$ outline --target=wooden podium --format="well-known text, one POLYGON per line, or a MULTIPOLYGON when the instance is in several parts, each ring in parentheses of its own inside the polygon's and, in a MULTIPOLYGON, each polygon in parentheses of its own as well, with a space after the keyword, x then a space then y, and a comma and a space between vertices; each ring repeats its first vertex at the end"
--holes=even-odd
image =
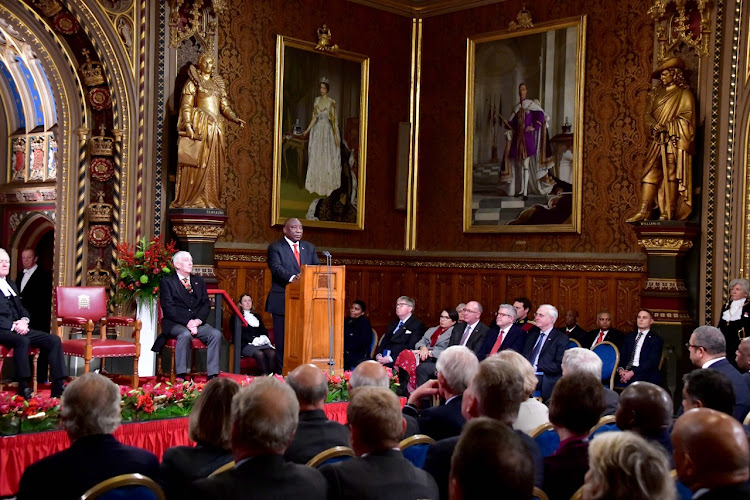
POLYGON ((340 374, 343 368, 343 325, 345 314, 345 266, 304 265, 299 280, 286 285, 285 310, 284 376, 301 364, 312 363, 327 372, 330 368, 330 331, 329 324, 333 325, 333 369, 340 374), (330 323, 329 323, 329 301, 331 306, 330 323))

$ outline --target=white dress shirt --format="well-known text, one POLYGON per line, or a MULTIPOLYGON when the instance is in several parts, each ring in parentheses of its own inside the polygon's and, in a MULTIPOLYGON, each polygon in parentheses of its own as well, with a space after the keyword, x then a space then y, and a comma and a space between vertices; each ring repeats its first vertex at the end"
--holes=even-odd
POLYGON ((39 264, 35 264, 34 266, 28 269, 24 269, 23 272, 23 277, 20 284, 20 290, 23 291, 25 287, 33 273, 37 270, 39 264))
POLYGON ((651 329, 640 332, 642 333, 641 337, 636 346, 635 353, 633 360, 632 366, 639 366, 639 362, 642 348, 646 338, 650 330, 651 329))

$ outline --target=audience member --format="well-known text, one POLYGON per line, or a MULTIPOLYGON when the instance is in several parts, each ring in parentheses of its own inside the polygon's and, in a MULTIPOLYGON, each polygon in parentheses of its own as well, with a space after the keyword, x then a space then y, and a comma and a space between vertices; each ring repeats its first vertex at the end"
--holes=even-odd
MULTIPOLYGON (((580 373, 589 373, 597 377, 601 377, 602 373, 602 361, 597 354, 588 349, 582 348, 572 348, 565 351, 562 363, 562 376, 570 375, 580 373)), ((605 408, 601 416, 611 415, 615 414, 619 405, 619 401, 620 397, 618 393, 604 386, 605 408)))
POLYGON ((160 303, 162 311, 162 332, 157 338, 152 349, 155 353, 161 351, 169 338, 177 338, 177 344, 174 352, 177 377, 184 379, 189 368, 192 338, 197 338, 207 346, 207 371, 209 380, 216 376, 220 370, 219 363, 221 340, 222 335, 217 329, 206 323, 211 307, 204 280, 200 277, 192 274, 193 258, 189 252, 179 251, 173 257, 173 262, 176 272, 163 278, 160 284, 160 303))
POLYGON ((750 411, 750 391, 741 374, 729 362, 726 358, 726 342, 723 334, 718 328, 707 325, 698 327, 694 330, 687 345, 691 362, 699 368, 718 371, 728 376, 733 388, 735 398, 733 416, 741 422, 750 411))
POLYGON ((351 370, 362 361, 371 357, 371 352, 373 337, 373 331, 369 318, 365 315, 366 309, 366 303, 360 299, 353 301, 349 311, 349 316, 344 323, 344 369, 351 370))
POLYGON ((604 393, 600 379, 588 373, 581 373, 574 377, 563 377, 556 385, 552 393, 549 408, 549 418, 560 438, 560 445, 552 455, 544 458, 544 490, 551 499, 568 500, 583 484, 585 475, 588 469, 588 435, 592 427, 596 425, 604 408, 604 393))
POLYGON ((662 451, 649 443, 637 434, 626 431, 603 433, 595 437, 589 446, 589 470, 586 475, 583 490, 583 500, 674 500, 676 496, 675 482, 670 475, 670 465, 662 451))
POLYGON ((704 407, 720 411, 729 415, 733 415, 735 404, 735 396, 731 381, 728 376, 721 372, 713 370, 706 370, 698 369, 683 375, 682 409, 686 411, 691 409, 704 407))
POLYGON ((297 463, 304 464, 319 453, 335 446, 349 446, 349 431, 344 425, 328 419, 324 411, 324 406, 328 393, 328 387, 326 375, 321 369, 312 364, 304 364, 297 367, 287 376, 286 381, 296 394, 299 405, 299 420, 294 438, 284 454, 286 460, 297 463))
MULTIPOLYGON (((259 370, 261 374, 272 374, 276 368, 276 349, 272 344, 265 326, 260 315, 255 312, 253 306, 253 299, 249 294, 245 293, 240 296, 238 306, 248 326, 241 326, 241 353, 243 357, 252 357, 256 362, 259 370)), ((237 324, 241 322, 238 316, 233 315, 231 319, 231 324, 232 332, 236 328, 237 324)))
POLYGON ((463 394, 478 368, 478 361, 476 355, 465 346, 451 346, 446 349, 437 361, 437 368, 438 380, 430 381, 417 388, 410 397, 408 403, 403 409, 403 413, 417 417, 420 433, 425 434, 437 440, 459 435, 465 423, 465 419, 461 413, 463 394), (420 411, 419 407, 423 398, 436 394, 446 402, 441 405, 427 408, 420 411))
POLYGON ((506 499, 526 499, 531 498, 534 485, 534 464, 522 439, 505 425, 493 419, 485 417, 477 417, 467 424, 457 444, 451 462, 449 489, 451 499, 471 500, 478 499, 485 499, 491 496, 488 491, 495 490, 499 497, 506 499), (492 483, 492 487, 488 487, 488 481, 492 483))
POLYGON ((750 388, 750 338, 746 338, 741 341, 736 352, 736 359, 735 359, 738 369, 749 388, 750 388))
POLYGON ((398 447, 406 425, 401 413, 399 400, 393 392, 385 388, 368 387, 358 389, 351 399, 347 408, 347 417, 351 432, 350 441, 357 457, 321 467, 320 471, 326 478, 328 485, 328 499, 376 500, 386 496, 390 499, 405 499, 437 498, 438 491, 434 479, 426 472, 417 468, 403 456, 398 447))
POLYGON ((669 433, 669 429, 672 424, 673 402, 668 393, 662 388, 652 383, 640 381, 635 382, 624 389, 620 397, 620 402, 616 415, 616 426, 623 431, 632 431, 638 434, 648 441, 659 444, 670 458, 672 450, 669 433))
MULTIPOLYGON (((23 269, 23 274, 19 286, 19 295, 24 308, 29 312, 29 329, 45 332, 50 332, 52 296, 52 278, 51 273, 39 267, 35 249, 27 248, 21 252, 21 261, 23 269)), ((40 351, 37 363, 37 375, 38 383, 47 382, 49 365, 46 351, 40 351)))
POLYGON ((519 410, 518 415, 513 423, 513 429, 529 434, 538 427, 549 422, 549 412, 548 407, 532 396, 537 386, 538 380, 533 368, 527 359, 517 352, 513 351, 503 351, 497 354, 497 357, 508 363, 522 375, 523 379, 525 398, 521 404, 519 410))
POLYGON ((456 311, 458 314, 458 322, 465 322, 465 311, 466 305, 465 303, 461 303, 456 306, 456 311))
POLYGON ((750 456, 746 435, 741 425, 733 418, 721 412, 705 408, 698 408, 688 411, 676 421, 672 435, 675 468, 680 481, 689 487, 694 494, 693 498, 699 497, 703 500, 729 500, 750 498, 749 472, 750 456))
POLYGON ((115 476, 130 473, 139 473, 159 481, 159 463, 157 457, 145 450, 123 445, 112 435, 120 424, 120 391, 118 386, 102 375, 95 373, 87 373, 77 378, 69 384, 62 398, 61 423, 72 444, 68 449, 49 456, 27 467, 21 479, 17 496, 19 500, 53 498, 60 500, 77 499, 89 489, 100 482, 115 476))
POLYGON ((299 406, 293 390, 286 384, 272 377, 262 377, 243 388, 233 397, 231 421, 232 425, 231 440, 232 451, 236 464, 234 468, 215 476, 195 481, 191 490, 194 499, 245 499, 250 491, 254 499, 303 498, 310 499, 325 499, 327 491, 325 479, 317 469, 285 461, 283 455, 292 440, 298 421, 299 406))
POLYGON ((545 304, 538 307, 535 316, 537 331, 532 331, 528 333, 524 349, 522 354, 527 358, 534 368, 539 380, 537 388, 541 393, 542 401, 547 401, 550 397, 554 386, 563 374, 561 366, 564 353, 569 347, 569 341, 567 335, 554 328, 554 324, 558 317, 558 311, 553 305, 545 304))
POLYGON ((166 496, 170 498, 180 498, 190 493, 191 483, 197 479, 204 478, 220 467, 232 461, 231 443, 231 424, 230 420, 232 398, 239 390, 239 384, 228 378, 216 378, 209 382, 197 399, 189 417, 188 436, 197 446, 176 446, 166 450, 161 463, 161 475, 166 496))
POLYGON ((519 297, 514 299, 513 306, 516 309, 517 317, 514 323, 519 326, 528 334, 535 330, 535 323, 528 317, 532 305, 530 300, 525 297, 519 297))
MULTIPOLYGON (((406 349, 413 349, 416 344, 423 336, 426 328, 423 322, 417 317, 413 315, 414 305, 414 300, 406 296, 402 296, 397 299, 396 308, 397 320, 394 320, 387 328, 376 352, 375 360, 386 366, 392 367, 395 360, 401 352, 406 349)), ((406 389, 406 380, 404 380, 402 386, 406 389)))
POLYGON ((741 339, 750 336, 750 300, 747 299, 750 294, 750 283, 745 278, 736 278, 729 281, 729 301, 722 307, 721 318, 717 326, 722 332, 725 337, 727 352, 731 354, 736 351, 741 339))
POLYGON ((564 320, 565 322, 565 332, 569 337, 569 338, 577 340, 580 344, 587 333, 578 323, 578 311, 574 309, 570 309, 566 311, 564 320))
POLYGON ((416 344, 414 350, 403 350, 393 365, 399 368, 399 380, 408 380, 409 393, 428 380, 417 381, 417 368, 419 364, 426 363, 434 364, 441 354, 449 345, 454 326, 458 320, 458 313, 449 309, 443 309, 440 314, 439 326, 429 328, 424 335, 416 344), (405 375, 400 372, 406 371, 405 375))
POLYGON ((585 348, 592 349, 598 344, 604 341, 612 343, 621 351, 624 337, 624 333, 612 327, 612 317, 610 313, 603 311, 597 314, 597 328, 590 330, 581 341, 581 346, 585 348))
POLYGON ((51 397, 60 397, 64 389, 64 383, 66 376, 66 368, 64 362, 60 337, 30 328, 30 315, 21 302, 16 284, 7 278, 10 267, 10 257, 4 249, 0 249, 0 344, 13 350, 13 358, 18 394, 26 399, 30 399, 32 395, 32 389, 29 385, 32 376, 29 360, 29 351, 31 347, 36 347, 48 357, 52 382, 51 397))
POLYGON ((621 383, 628 384, 638 381, 646 381, 659 385, 661 377, 659 372, 663 343, 663 339, 650 329, 654 321, 652 311, 642 308, 637 314, 636 321, 637 329, 624 337, 622 346, 618 372, 621 383))
MULTIPOLYGON (((461 412, 467 421, 480 416, 488 417, 498 421, 510 428, 517 417, 520 406, 525 399, 524 382, 522 376, 510 363, 494 355, 480 362, 477 372, 464 393, 461 412)), ((451 457, 460 437, 456 436, 441 440, 429 447, 423 468, 431 474, 438 484, 441 499, 447 499, 451 457)), ((526 434, 520 431, 515 431, 523 441, 535 465, 535 485, 541 487, 543 480, 543 464, 540 451, 536 443, 526 434)))
POLYGON ((505 350, 513 350, 519 353, 523 351, 526 339, 526 334, 519 325, 514 324, 517 314, 516 310, 511 304, 501 304, 498 308, 496 319, 496 324, 489 330, 484 343, 477 354, 478 359, 481 361, 486 357, 505 350))

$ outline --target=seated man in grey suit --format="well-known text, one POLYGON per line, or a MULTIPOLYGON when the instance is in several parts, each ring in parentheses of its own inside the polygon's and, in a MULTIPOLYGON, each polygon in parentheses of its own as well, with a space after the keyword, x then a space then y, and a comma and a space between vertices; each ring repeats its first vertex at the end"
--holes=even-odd
POLYGON ((335 446, 349 446, 349 431, 344 425, 328 419, 323 409, 328 393, 328 386, 326 377, 323 371, 313 364, 305 364, 297 367, 287 376, 286 381, 294 391, 297 397, 300 407, 298 426, 292 442, 285 452, 284 457, 291 462, 305 464, 319 453, 335 446))
POLYGON ((293 390, 286 384, 274 378, 262 377, 242 389, 232 400, 232 431, 231 446, 236 465, 232 469, 218 475, 195 481, 191 498, 202 499, 234 499, 247 498, 250 491, 253 499, 284 499, 301 498, 322 500, 326 498, 327 490, 325 479, 317 469, 285 461, 283 455, 292 440, 298 421, 299 405, 293 390))
MULTIPOLYGON (((602 369, 602 361, 597 354, 588 349, 582 348, 572 348, 565 351, 562 362, 562 373, 563 377, 580 373, 590 373, 596 377, 601 379, 602 369)), ((608 387, 604 387, 605 397, 605 409, 601 416, 611 415, 615 414, 619 405, 619 395, 608 387)))
POLYGON ((350 440, 357 457, 349 460, 323 466, 319 469, 328 482, 329 498, 360 500, 364 498, 378 498, 382 495, 390 499, 437 499, 438 490, 434 479, 426 472, 417 468, 403 456, 398 446, 405 427, 398 398, 390 389, 371 387, 361 387, 355 392, 347 408, 347 417, 351 432, 350 440))

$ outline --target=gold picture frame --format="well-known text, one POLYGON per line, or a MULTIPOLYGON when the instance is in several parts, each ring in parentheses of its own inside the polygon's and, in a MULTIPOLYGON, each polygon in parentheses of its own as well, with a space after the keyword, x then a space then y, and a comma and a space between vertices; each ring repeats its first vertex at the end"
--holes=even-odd
POLYGON ((369 70, 369 58, 363 55, 341 50, 337 46, 321 48, 321 44, 277 35, 277 49, 273 172, 272 225, 283 224, 288 218, 295 217, 303 221, 305 226, 360 230, 364 229, 365 188, 369 70))
POLYGON ((464 232, 480 233, 570 232, 580 234, 581 216, 583 107, 586 29, 586 15, 525 28, 477 35, 467 39, 467 61, 464 174, 464 232))

